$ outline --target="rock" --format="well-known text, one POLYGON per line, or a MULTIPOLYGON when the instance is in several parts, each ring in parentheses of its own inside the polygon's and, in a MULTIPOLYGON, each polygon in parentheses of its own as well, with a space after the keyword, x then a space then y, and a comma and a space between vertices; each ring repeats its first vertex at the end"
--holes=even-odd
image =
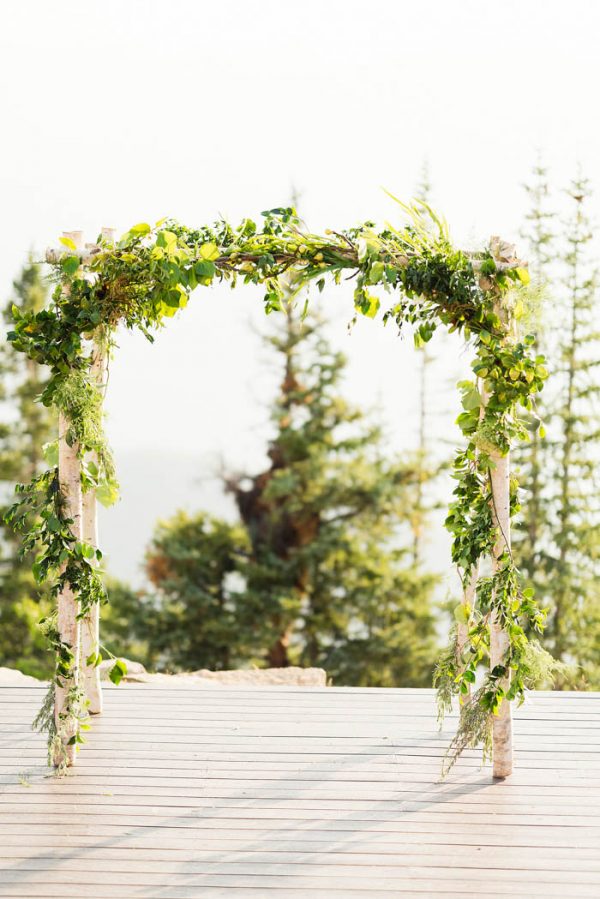
POLYGON ((0 686, 20 686, 39 686, 43 684, 43 682, 33 677, 24 674, 18 670, 4 667, 0 667, 0 686))
POLYGON ((303 668, 290 666, 286 668, 248 669, 230 670, 215 672, 205 669, 177 676, 181 677, 202 679, 222 684, 241 684, 271 686, 287 685, 296 686, 318 686, 323 687, 327 685, 327 676, 325 670, 318 668, 303 668))
MULTIPOLYGON (((327 683, 327 675, 323 669, 294 667, 259 669, 243 669, 220 671, 201 670, 174 674, 148 673, 142 664, 128 659, 123 659, 127 667, 127 673, 123 678, 123 682, 148 683, 176 683, 181 686, 210 688, 222 685, 273 686, 290 686, 325 687, 327 683)), ((102 681, 108 680, 113 660, 104 660, 99 667, 102 681)))
MULTIPOLYGON (((294 667, 259 669, 255 668, 220 671, 201 670, 175 674, 149 673, 141 663, 131 660, 123 659, 127 666, 127 672, 122 682, 139 683, 156 683, 173 684, 193 688, 216 688, 229 685, 252 686, 290 686, 323 687, 327 686, 327 675, 323 669, 294 667)), ((15 669, 0 668, 0 686, 40 686, 42 682, 15 669)), ((109 672, 114 662, 110 658, 99 665, 101 681, 109 680, 109 672)))

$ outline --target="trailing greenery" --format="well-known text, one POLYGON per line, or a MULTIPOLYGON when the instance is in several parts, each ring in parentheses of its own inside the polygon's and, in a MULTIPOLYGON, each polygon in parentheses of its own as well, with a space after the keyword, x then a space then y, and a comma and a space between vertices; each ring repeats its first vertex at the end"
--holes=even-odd
MULTIPOLYGON (((458 419, 468 445, 457 457, 454 474, 458 482, 448 524, 454 538, 453 559, 467 579, 476 560, 490 549, 496 538, 489 511, 491 450, 506 453, 513 442, 527 435, 520 415, 532 411, 532 397, 541 389, 546 373, 542 358, 531 351, 534 338, 517 339, 512 324, 521 311, 520 291, 529 276, 511 248, 494 237, 482 252, 468 254, 453 247, 446 225, 427 205, 401 206, 409 224, 398 229, 389 224, 379 232, 371 221, 349 230, 318 235, 306 231, 290 206, 265 212, 262 228, 248 218, 235 228, 226 222, 191 230, 171 221, 133 226, 114 247, 103 240, 84 261, 67 237, 52 266, 57 282, 50 307, 38 312, 15 310, 15 328, 9 336, 15 349, 49 368, 50 375, 43 402, 57 404, 71 415, 70 434, 78 436, 78 450, 85 467, 98 448, 97 428, 90 425, 94 407, 82 395, 99 388, 88 377, 91 359, 90 337, 99 336, 110 345, 117 324, 139 329, 147 335, 186 305, 192 289, 219 281, 264 284, 266 312, 280 311, 290 292, 280 277, 289 271, 297 291, 312 283, 322 290, 328 277, 338 284, 343 276, 353 276, 355 313, 375 317, 388 296, 383 321, 395 323, 400 331, 411 325, 418 345, 429 341, 440 322, 474 344, 474 381, 462 383, 464 412, 458 419), (65 385, 80 387, 78 403, 65 385), (485 385, 487 401, 480 416, 483 401, 478 382, 485 385)), ((497 711, 502 700, 521 697, 525 686, 521 666, 528 631, 542 628, 543 617, 528 590, 522 591, 512 557, 507 553, 496 576, 479 582, 476 607, 470 611, 467 646, 462 658, 446 674, 452 690, 464 696, 487 650, 489 617, 495 613, 506 629, 511 643, 506 659, 487 676, 478 696, 478 707, 489 715, 497 711), (507 671, 513 672, 509 690, 504 688, 507 671)), ((105 596, 91 561, 92 549, 66 536, 68 525, 51 470, 35 492, 41 499, 39 511, 44 523, 23 531, 27 545, 39 545, 38 577, 50 578, 56 593, 67 581, 80 596, 82 610, 105 596)), ((116 490, 108 457, 101 453, 94 480, 116 490)), ((11 516, 22 523, 27 517, 16 510, 11 516)))

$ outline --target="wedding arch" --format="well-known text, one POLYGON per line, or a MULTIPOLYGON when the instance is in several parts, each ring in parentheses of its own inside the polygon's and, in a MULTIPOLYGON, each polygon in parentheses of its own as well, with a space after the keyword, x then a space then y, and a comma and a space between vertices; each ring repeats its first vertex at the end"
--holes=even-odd
MULTIPOLYGON (((458 695, 461 711, 458 730, 451 748, 456 757, 465 747, 482 744, 498 778, 512 773, 512 700, 523 700, 539 644, 527 636, 544 628, 544 617, 529 588, 522 586, 511 552, 510 522, 517 509, 517 484, 510 472, 510 446, 527 436, 522 414, 534 414, 534 399, 546 376, 543 357, 535 355, 533 336, 519 338, 518 324, 529 274, 512 247, 495 237, 477 253, 454 248, 446 223, 424 203, 401 205, 407 224, 378 231, 371 221, 343 231, 308 232, 292 207, 266 211, 261 227, 248 218, 235 228, 225 221, 191 230, 171 220, 135 225, 117 242, 111 229, 103 229, 95 244, 84 244, 81 232, 64 232, 60 249, 47 252, 55 287, 48 309, 27 314, 14 307, 14 329, 8 336, 14 348, 50 370, 40 401, 59 412, 59 440, 45 448, 48 469, 21 486, 6 519, 22 534, 24 551, 38 554, 32 570, 37 582, 49 582, 57 607, 41 624, 56 659, 55 674, 38 721, 48 732, 49 758, 59 769, 73 763, 89 713, 101 712, 99 608, 107 599, 99 568, 96 501, 109 504, 119 496, 116 473, 102 425, 106 367, 118 325, 139 330, 151 341, 152 331, 186 306, 192 290, 221 281, 263 284, 265 312, 277 312, 291 293, 314 283, 321 291, 328 279, 353 278, 355 312, 373 318, 380 314, 381 296, 390 296, 382 321, 412 326, 416 345, 429 341, 439 324, 460 333, 473 349, 473 380, 459 382, 464 410, 457 420, 466 442, 454 459, 455 489, 446 524, 452 535, 452 556, 464 586, 449 647, 438 663, 435 678, 442 713, 458 695), (485 676, 477 683, 477 668, 489 662, 485 676), (492 560, 489 568, 479 569, 486 556, 492 560)), ((116 684, 125 673, 124 662, 115 658, 109 675, 116 684)))

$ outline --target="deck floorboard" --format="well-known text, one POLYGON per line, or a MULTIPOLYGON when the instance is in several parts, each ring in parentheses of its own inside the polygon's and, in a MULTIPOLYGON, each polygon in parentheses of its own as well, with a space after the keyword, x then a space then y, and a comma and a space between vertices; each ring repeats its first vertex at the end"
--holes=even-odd
POLYGON ((468 751, 446 779, 441 779, 441 763, 457 719, 450 715, 441 733, 437 728, 433 691, 326 688, 194 688, 175 686, 131 685, 105 689, 105 713, 94 720, 76 767, 63 779, 48 776, 43 739, 29 728, 42 699, 42 687, 0 687, 0 898, 42 899, 75 895, 80 899, 386 899, 393 897, 600 897, 600 693, 535 693, 515 715, 516 772, 504 782, 495 782, 475 751, 468 751))

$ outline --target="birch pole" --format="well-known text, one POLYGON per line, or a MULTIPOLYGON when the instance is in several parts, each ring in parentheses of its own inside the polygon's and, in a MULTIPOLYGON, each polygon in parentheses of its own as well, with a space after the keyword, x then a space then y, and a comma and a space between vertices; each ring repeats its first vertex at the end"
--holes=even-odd
MULTIPOLYGON (((510 453, 503 454, 498 450, 489 454, 492 465, 490 474, 491 492, 492 520, 497 533, 496 540, 492 550, 492 575, 500 569, 502 556, 511 550, 510 515, 510 453)), ((493 777, 504 778, 510 775, 513 769, 512 714, 511 703, 504 698, 492 720, 492 747, 493 777)), ((493 612, 490 622, 490 670, 499 665, 504 665, 510 642, 509 636, 497 620, 497 616, 493 612)), ((510 319, 510 314, 498 304, 495 311, 506 324, 509 333, 515 333, 515 321, 510 319)), ((506 692, 510 684, 510 668, 501 683, 506 692)))
MULTIPOLYGON (((468 581, 463 587, 462 605, 465 611, 465 621, 458 624, 457 631, 457 654, 459 665, 462 661, 462 655, 468 641, 469 625, 469 617, 475 605, 477 584, 479 579, 480 569, 480 559, 477 559, 472 568, 468 581)), ((484 386, 478 378, 476 384, 479 391, 482 397, 482 403, 479 413, 479 420, 482 420, 485 410, 486 397, 484 386)), ((468 688, 468 695, 471 696, 471 686, 469 683, 468 688)))
MULTIPOLYGON (((88 701, 88 710, 90 714, 100 714, 102 710, 102 696, 99 666, 86 664, 88 657, 99 653, 100 627, 100 603, 94 603, 81 620, 81 659, 83 687, 88 701)), ((97 550, 99 546, 97 515, 97 500, 95 490, 90 489, 82 494, 82 540, 97 550)), ((90 370, 92 379, 102 390, 104 379, 106 357, 102 345, 98 341, 94 345, 90 370)))
MULTIPOLYGON (((63 764, 72 765, 75 759, 76 745, 70 745, 69 741, 77 731, 78 723, 74 716, 69 714, 69 693, 79 686, 80 642, 79 602, 70 585, 67 583, 57 599, 57 627, 60 641, 69 647, 73 657, 71 677, 58 678, 55 690, 54 720, 62 745, 55 748, 53 761, 57 767, 63 764)), ((58 455, 58 469, 60 490, 64 499, 64 509, 66 516, 72 520, 70 530, 75 540, 80 541, 82 537, 82 498, 80 464, 77 444, 69 446, 66 438, 71 423, 61 412, 59 416, 58 455)), ((80 231, 64 232, 64 236, 74 241, 78 251, 82 249, 83 235, 80 231)))
MULTIPOLYGON (((510 549, 510 456, 495 453, 490 456, 494 466, 491 473, 492 509, 493 520, 498 533, 492 554, 492 570, 494 574, 498 571, 503 554, 510 549)), ((492 733, 493 776, 499 778, 507 777, 512 773, 513 765, 512 734, 512 712, 511 703, 503 698, 497 714, 493 716, 492 733)), ((490 622, 490 666, 492 670, 498 665, 504 665, 509 645, 509 636, 498 622, 494 613, 490 622)), ((510 683, 510 670, 502 683, 507 691, 510 683)))
MULTIPOLYGON (((88 701, 88 710, 90 714, 102 714, 102 692, 99 666, 87 664, 87 658, 98 653, 100 645, 100 606, 96 602, 83 618, 81 624, 81 648, 83 685, 88 701)), ((97 549, 99 548, 97 505, 95 490, 89 490, 82 495, 82 527, 83 541, 97 549)), ((101 392, 104 393, 107 365, 106 346, 101 338, 94 341, 90 370, 91 378, 101 392)), ((101 232, 104 240, 113 243, 115 238, 114 229, 102 227, 101 232)), ((98 464, 98 458, 91 460, 98 464)))
MULTIPOLYGON (((463 652, 468 642, 469 625, 468 621, 475 604, 477 582, 479 578, 479 561, 477 561, 472 568, 468 581, 463 587, 462 604, 464 608, 465 617, 466 621, 460 621, 457 626, 457 637, 456 644, 457 660, 461 671, 465 668, 462 661, 463 652)), ((471 695, 471 686, 469 683, 468 688, 468 695, 471 695)))

